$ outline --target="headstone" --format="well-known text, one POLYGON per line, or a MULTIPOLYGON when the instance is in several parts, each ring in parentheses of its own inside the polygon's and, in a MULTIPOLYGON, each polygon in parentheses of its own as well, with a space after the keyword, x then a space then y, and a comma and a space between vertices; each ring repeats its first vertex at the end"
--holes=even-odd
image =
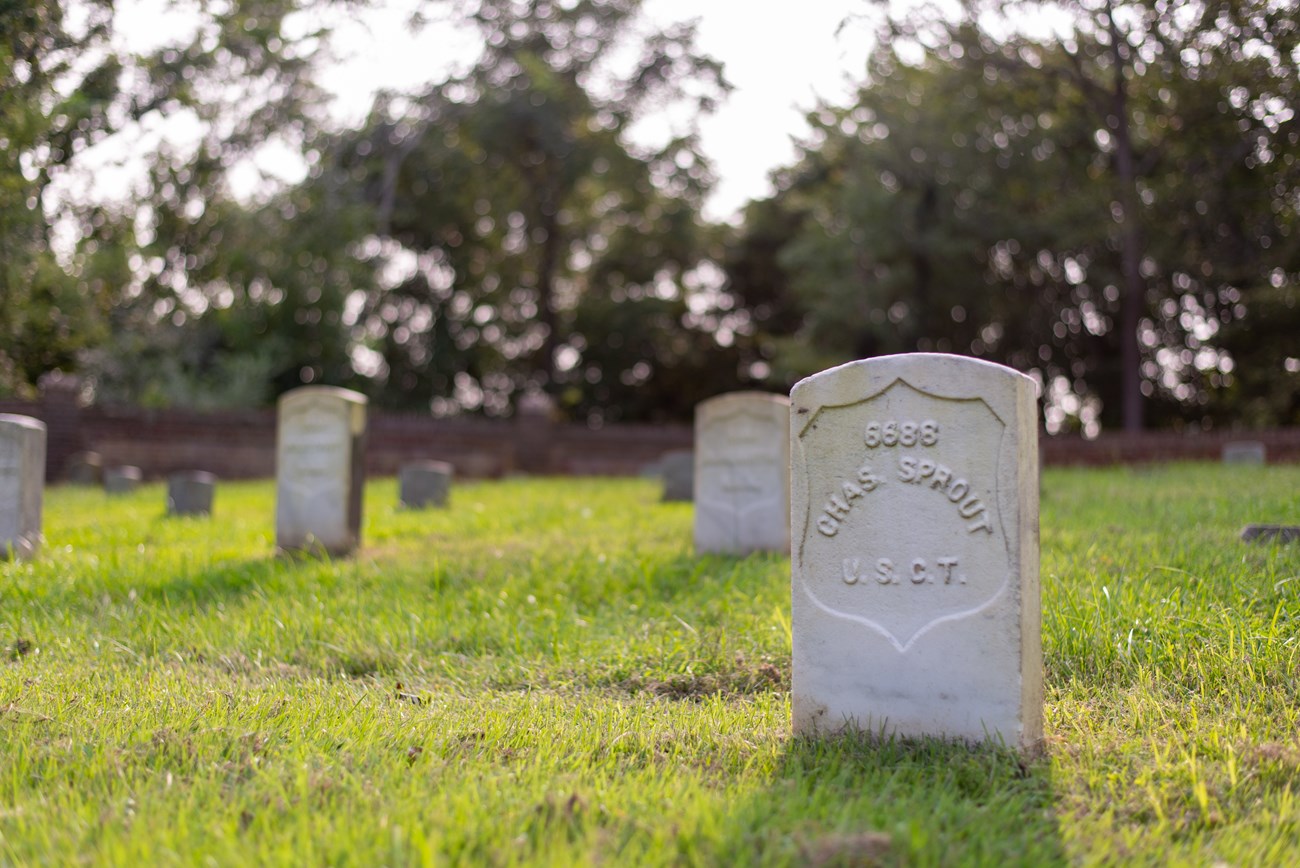
POLYGON ((663 482, 662 502, 671 502, 692 501, 694 492, 694 450, 675 450, 666 453, 661 457, 660 465, 663 482))
POLYGON ((700 403, 695 409, 695 506, 694 539, 697 552, 744 554, 757 551, 789 552, 790 545, 789 502, 789 399, 782 395, 751 391, 726 394, 700 403))
POLYGON ((516 407, 515 424, 520 433, 516 438, 515 453, 515 471, 528 474, 542 474, 556 471, 555 463, 552 456, 557 418, 557 408, 555 400, 544 392, 529 391, 519 397, 516 407))
POLYGON ((104 490, 110 494, 125 494, 134 491, 142 479, 142 471, 138 466, 124 465, 104 469, 104 490))
POLYGON ((1222 463, 1230 464, 1262 465, 1266 463, 1266 448, 1264 443, 1257 441, 1233 441, 1224 444, 1222 448, 1222 463))
POLYGON ((179 471, 168 476, 168 489, 167 510, 169 516, 205 516, 211 514, 217 476, 205 471, 179 471))
POLYGON ((0 414, 0 559, 32 557, 39 549, 41 541, 43 491, 46 453, 46 427, 40 420, 20 415, 0 414))
POLYGON ((103 469, 102 458, 97 452, 78 452, 68 457, 65 463, 63 477, 67 483, 76 485, 99 486, 103 480, 103 469))
POLYGON ((348 554, 360 543, 367 399, 357 392, 329 386, 305 386, 283 394, 278 401, 276 533, 277 546, 283 550, 322 550, 330 554, 348 554))
POLYGON ((399 501, 404 508, 418 509, 430 506, 441 507, 447 506, 454 470, 451 464, 441 461, 424 460, 406 463, 399 469, 399 501))
POLYGON ((1289 543, 1300 539, 1300 525, 1278 525, 1250 524, 1241 530, 1240 539, 1247 542, 1268 542, 1289 543))
POLYGON ((1006 366, 945 354, 907 354, 853 362, 804 379, 792 389, 792 460, 793 724, 796 733, 828 733, 848 728, 875 734, 999 742, 1033 751, 1042 739, 1042 671, 1038 536, 1037 390, 1034 381, 1006 366))

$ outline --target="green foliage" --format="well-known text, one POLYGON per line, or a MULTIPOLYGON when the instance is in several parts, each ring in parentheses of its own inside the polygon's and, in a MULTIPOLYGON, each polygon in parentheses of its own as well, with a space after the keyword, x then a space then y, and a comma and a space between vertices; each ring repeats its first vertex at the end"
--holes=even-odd
POLYGON ((29 392, 44 371, 79 369, 104 397, 204 405, 261 401, 305 380, 350 373, 342 316, 337 240, 311 231, 287 231, 296 205, 289 196, 259 209, 236 204, 229 187, 229 170, 270 141, 307 150, 315 133, 320 94, 310 78, 321 31, 302 32, 300 16, 332 1, 242 0, 225 4, 182 1, 169 10, 185 23, 174 40, 143 54, 132 54, 115 25, 113 0, 52 4, 14 0, 0 16, 0 292, 0 392, 29 392), (169 144, 138 156, 146 176, 137 194, 140 204, 91 202, 78 197, 79 156, 98 145, 115 147, 144 127, 184 122, 197 132, 193 143, 169 144), (272 347, 255 340, 260 328, 276 330, 272 347), (263 381, 235 387, 245 375, 263 381))
POLYGON ((301 15, 325 12, 330 2, 310 4, 294 0, 246 0, 226 6, 193 8, 199 24, 189 43, 164 47, 137 61, 146 83, 128 94, 134 115, 187 116, 203 132, 191 148, 162 148, 148 157, 142 200, 148 204, 144 213, 93 208, 75 267, 96 269, 101 258, 127 256, 126 268, 115 284, 111 339, 82 357, 83 371, 103 398, 203 406, 257 405, 269 402, 282 391, 304 383, 326 381, 347 386, 353 377, 344 312, 345 300, 360 272, 348 251, 356 235, 352 210, 334 207, 327 190, 271 189, 251 204, 236 200, 230 186, 230 171, 270 142, 301 150, 309 160, 320 160, 311 150, 320 132, 322 95, 312 79, 324 28, 301 33, 301 15), (317 209, 332 212, 328 222, 305 219, 317 209))
POLYGON ((60 5, 31 0, 11 0, 0 9, 0 395, 30 393, 45 371, 73 367, 77 352, 97 338, 105 305, 102 292, 74 287, 50 253, 45 196, 52 178, 64 169, 78 151, 103 136, 114 78, 120 70, 115 58, 85 61, 104 54, 111 25, 111 2, 86 0, 73 16, 60 5))
POLYGON ((1221 423, 1247 417, 1257 424, 1295 424, 1295 372, 1285 368, 1284 333, 1296 325, 1296 202, 1297 84, 1295 11, 1263 2, 1239 4, 1070 4, 1067 35, 1044 41, 1014 32, 1040 5, 966 3, 963 14, 943 20, 928 9, 888 22, 861 89, 849 106, 818 108, 801 162, 778 176, 780 194, 751 216, 728 261, 732 291, 744 305, 792 310, 759 336, 759 351, 783 383, 846 359, 888 352, 942 350, 983 356, 1039 373, 1047 386, 1049 428, 1134 425, 1142 421, 1144 396, 1157 423, 1221 423), (794 229, 786 242, 771 230, 784 225, 794 229))
MULTIPOLYGON (((485 51, 472 69, 413 96, 382 98, 362 130, 341 136, 328 150, 336 174, 320 176, 374 209, 373 236, 365 242, 375 269, 360 319, 363 340, 385 360, 374 391, 382 403, 427 406, 430 402, 496 414, 507 412, 516 393, 548 388, 576 418, 689 413, 689 404, 607 406, 626 387, 669 378, 679 365, 700 376, 712 339, 687 321, 686 295, 707 247, 697 214, 711 175, 692 135, 681 136, 656 150, 636 148, 627 131, 649 108, 684 102, 695 111, 707 110, 727 88, 717 64, 695 52, 690 24, 646 33, 637 0, 517 3, 493 0, 454 7, 481 35, 485 51), (616 352, 614 327, 627 352, 616 352), (654 346, 643 356, 629 348, 654 346)), ((672 394, 666 381, 656 393, 672 394)), ((717 386, 736 382, 724 374, 717 386)))
POLYGON ((1194 466, 1045 472, 1041 526, 1047 746, 1044 758, 1026 762, 1006 751, 932 743, 789 737, 789 562, 780 556, 696 557, 690 551, 691 506, 661 503, 649 480, 523 480, 458 486, 449 510, 399 511, 393 480, 373 480, 366 493, 365 549, 349 560, 282 559, 272 553, 273 491, 269 482, 222 484, 211 519, 165 519, 159 484, 107 501, 101 491, 53 487, 47 494, 46 551, 34 562, 0 562, 0 860, 20 865, 58 861, 70 852, 98 864, 302 864, 926 864, 1291 864, 1300 857, 1295 778, 1300 759, 1295 642, 1300 566, 1297 546, 1245 545, 1234 538, 1241 524, 1295 516, 1298 469, 1194 466))
POLYGON ((431 0, 418 8, 468 27, 484 45, 473 66, 410 94, 383 94, 360 130, 330 129, 314 77, 329 31, 307 27, 340 0, 182 0, 174 5, 194 27, 142 55, 125 50, 111 0, 56 4, 9 0, 0 26, 0 395, 30 394, 44 371, 76 369, 101 399, 210 406, 261 404, 304 382, 359 387, 382 406, 508 414, 519 395, 546 389, 570 418, 593 422, 687 417, 698 399, 765 380, 775 388, 845 360, 914 349, 972 353, 1040 376, 1049 431, 1108 427, 1300 424, 1297 197, 1300 20, 1292 4, 1269 2, 1003 2, 968 0, 944 18, 928 6, 885 21, 862 86, 847 106, 817 106, 799 163, 778 173, 776 197, 750 206, 739 234, 703 224, 699 209, 713 179, 692 124, 729 90, 718 63, 696 50, 693 24, 649 27, 638 0, 431 0), (77 196, 81 160, 141 129, 180 123, 196 131, 193 140, 144 149, 145 174, 132 202, 91 202, 77 196), (302 184, 269 183, 249 202, 234 197, 230 172, 267 143, 303 153, 309 172, 302 184), (656 148, 634 144, 637 123, 662 108, 686 122, 656 148), (1028 36, 1013 26, 1050 7, 1060 25, 1052 35, 1028 36))

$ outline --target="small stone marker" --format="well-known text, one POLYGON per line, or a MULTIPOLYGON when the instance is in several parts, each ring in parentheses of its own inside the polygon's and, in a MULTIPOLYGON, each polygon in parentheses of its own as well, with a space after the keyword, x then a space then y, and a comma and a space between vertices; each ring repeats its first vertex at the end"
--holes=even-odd
POLYGON ((101 484, 103 479, 103 471, 102 458, 97 452, 78 452, 68 457, 64 465, 63 478, 68 484, 97 486, 101 484))
POLYGON ((420 509, 428 506, 443 507, 447 506, 451 483, 455 469, 447 462, 428 460, 405 463, 399 470, 399 499, 401 506, 411 509, 420 509))
POLYGON ((43 491, 46 453, 46 427, 43 422, 27 416, 0 414, 0 559, 32 557, 39 549, 41 541, 43 491))
POLYGON ((848 728, 885 736, 932 736, 974 741, 993 740, 1031 751, 1041 742, 1043 701, 1038 546, 1038 462, 1035 382, 1012 369, 970 358, 939 354, 907 354, 853 362, 804 379, 792 389, 792 462, 793 724, 796 734, 833 732, 848 728))
POLYGON ((1278 525, 1250 524, 1241 530, 1240 539, 1247 542, 1276 542, 1286 544, 1300 539, 1300 525, 1278 525))
POLYGON ((1266 463, 1266 447, 1264 443, 1257 441, 1234 441, 1223 444, 1221 455, 1223 463, 1228 464, 1262 465, 1266 463))
POLYGON ((142 471, 138 466, 125 465, 104 469, 104 490, 110 494, 125 494, 134 491, 142 480, 142 471))
POLYGON ((283 394, 278 401, 276 532, 277 546, 283 550, 323 550, 330 554, 348 554, 360 543, 367 399, 358 392, 327 386, 305 386, 283 394))
POLYGON ((782 395, 750 391, 723 395, 701 402, 695 409, 695 506, 694 539, 697 552, 746 554, 757 551, 789 552, 790 545, 789 504, 789 399, 782 395))
POLYGON ((657 479, 662 477, 662 459, 660 458, 642 465, 639 471, 639 477, 649 479, 657 479))
POLYGON ((169 516, 205 516, 211 514, 217 476, 205 471, 180 471, 170 475, 168 479, 168 493, 167 510, 169 516))
POLYGON ((694 450, 675 450, 666 453, 661 457, 660 466, 663 482, 662 502, 692 501, 694 492, 694 450))

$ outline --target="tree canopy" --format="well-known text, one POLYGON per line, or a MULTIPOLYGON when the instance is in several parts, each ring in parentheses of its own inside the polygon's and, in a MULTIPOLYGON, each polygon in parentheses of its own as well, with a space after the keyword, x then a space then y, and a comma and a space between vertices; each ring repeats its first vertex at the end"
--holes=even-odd
POLYGON ((738 251, 778 220, 798 229, 762 254, 787 276, 779 288, 754 283, 753 269, 733 270, 732 290, 739 297, 780 295, 797 312, 763 339, 779 373, 808 374, 832 359, 898 351, 937 349, 986 356, 1042 376, 1049 427, 1080 427, 1234 421, 1248 403, 1252 422, 1296 422, 1295 380, 1277 336, 1297 323, 1296 159, 1297 14, 1272 3, 1068 3, 1071 23, 1057 36, 1033 39, 1012 27, 1048 4, 965 3, 962 16, 941 18, 924 11, 886 24, 863 86, 850 106, 822 106, 809 117, 814 131, 798 164, 785 172, 774 201, 752 212, 738 251))
POLYGON ((775 196, 748 204, 739 227, 708 224, 700 215, 716 171, 703 154, 694 122, 727 96, 722 66, 696 48, 694 24, 651 25, 639 0, 426 0, 411 8, 469 29, 483 46, 476 61, 407 92, 383 92, 359 127, 340 128, 314 79, 329 36, 318 23, 333 0, 179 0, 193 26, 165 44, 132 53, 121 47, 114 0, 79 0, 70 6, 18 0, 0 28, 0 395, 30 392, 43 371, 59 368, 86 374, 98 399, 198 406, 258 405, 301 383, 326 382, 362 389, 383 407, 504 415, 529 393, 548 391, 570 418, 591 422, 688 418, 698 400, 737 387, 787 388, 799 377, 854 358, 916 349, 965 353, 1003 362, 1041 378, 1049 431, 1176 425, 1300 424, 1298 236, 1300 12, 1270 0, 1074 0, 1064 3, 965 0, 953 9, 918 8, 881 19, 876 47, 852 99, 813 107, 798 161, 775 172, 775 196), (192 131, 185 143, 140 144, 141 180, 126 201, 76 195, 86 158, 136 131, 181 123, 192 131), (269 141, 301 155, 306 176, 238 195, 232 180, 269 141), (650 116, 674 118, 671 135, 648 140, 642 124, 650 116))
POLYGON ((628 129, 650 109, 680 102, 693 117, 708 110, 728 89, 718 64, 695 51, 691 24, 647 31, 639 16, 640 0, 492 2, 459 6, 486 46, 474 68, 413 95, 386 95, 360 130, 340 135, 331 145, 335 174, 320 177, 370 209, 374 222, 365 244, 377 277, 366 290, 358 321, 362 342, 384 360, 373 389, 383 402, 417 406, 446 401, 492 413, 506 412, 513 396, 534 390, 550 390, 570 413, 582 419, 679 415, 701 396, 690 378, 709 355, 713 337, 686 323, 687 305, 709 237, 698 215, 712 172, 690 131, 654 148, 634 143, 628 129))

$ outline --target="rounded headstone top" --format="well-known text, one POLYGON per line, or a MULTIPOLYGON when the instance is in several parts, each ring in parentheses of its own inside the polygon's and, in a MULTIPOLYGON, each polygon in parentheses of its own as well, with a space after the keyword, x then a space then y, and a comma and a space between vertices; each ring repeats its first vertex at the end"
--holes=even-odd
POLYGON ((41 421, 32 417, 15 414, 0 414, 0 425, 9 425, 41 431, 46 431, 46 425, 41 421))
POLYGON ((422 470, 449 474, 453 473, 454 468, 451 463, 444 461, 429 459, 418 459, 409 461, 403 462, 401 466, 401 470, 422 470))
POLYGON ((1007 366, 967 356, 942 353, 905 353, 870 358, 849 362, 820 372, 798 381, 791 390, 791 400, 817 404, 835 404, 840 393, 850 382, 867 390, 881 391, 893 382, 892 377, 907 377, 918 388, 932 388, 940 392, 962 393, 978 383, 988 383, 1000 380, 1031 387, 1036 397, 1041 389, 1034 378, 1007 366))
POLYGON ((280 395, 277 404, 281 406, 305 399, 317 397, 332 397, 352 403, 362 405, 368 404, 368 398, 362 393, 340 387, 321 385, 307 385, 290 390, 280 395))
POLYGON ((699 402, 696 406, 697 411, 703 409, 711 410, 716 407, 723 407, 729 404, 759 401, 763 401, 774 404, 789 405, 790 400, 786 395, 758 390, 744 390, 717 395, 699 402))
POLYGON ((199 470, 183 470, 171 473, 168 478, 170 481, 183 482, 199 482, 211 484, 215 484, 217 480, 217 476, 211 472, 199 470))

